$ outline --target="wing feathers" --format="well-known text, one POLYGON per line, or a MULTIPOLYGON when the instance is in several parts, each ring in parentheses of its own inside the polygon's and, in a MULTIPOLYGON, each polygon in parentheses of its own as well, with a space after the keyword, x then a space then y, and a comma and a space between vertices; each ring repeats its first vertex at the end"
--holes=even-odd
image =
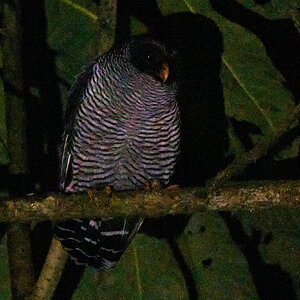
POLYGON ((72 144, 74 132, 74 122, 78 109, 80 105, 84 100, 84 92, 87 87, 90 80, 93 75, 94 65, 98 62, 94 61, 83 67, 83 68, 81 73, 76 76, 75 82, 71 88, 68 96, 69 100, 65 116, 65 129, 63 137, 64 141, 63 153, 62 154, 60 175, 59 182, 59 189, 65 192, 72 178, 72 144))

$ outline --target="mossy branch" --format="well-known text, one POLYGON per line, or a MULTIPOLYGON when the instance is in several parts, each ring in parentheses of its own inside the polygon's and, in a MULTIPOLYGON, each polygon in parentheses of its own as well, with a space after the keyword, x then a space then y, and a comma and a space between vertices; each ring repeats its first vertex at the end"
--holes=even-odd
POLYGON ((262 182, 247 182, 230 184, 220 188, 206 188, 202 187, 184 188, 162 189, 158 188, 149 192, 145 191, 115 192, 108 194, 104 191, 91 191, 88 193, 82 193, 70 195, 59 193, 54 193, 46 197, 39 195, 34 195, 30 197, 4 201, 0 203, 0 222, 38 222, 46 220, 59 221, 72 218, 90 218, 101 217, 103 218, 125 216, 159 217, 169 214, 191 214, 200 210, 228 210, 233 211, 242 209, 245 210, 253 210, 268 209, 274 207, 299 207, 300 201, 300 181, 264 181, 262 182))

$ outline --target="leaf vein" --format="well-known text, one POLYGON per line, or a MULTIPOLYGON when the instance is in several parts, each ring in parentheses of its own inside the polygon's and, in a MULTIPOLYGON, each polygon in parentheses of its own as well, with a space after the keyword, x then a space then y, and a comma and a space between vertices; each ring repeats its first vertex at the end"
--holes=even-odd
POLYGON ((65 3, 69 5, 75 9, 78 10, 86 15, 95 21, 99 20, 98 19, 97 15, 94 14, 85 8, 69 0, 61 0, 65 3))

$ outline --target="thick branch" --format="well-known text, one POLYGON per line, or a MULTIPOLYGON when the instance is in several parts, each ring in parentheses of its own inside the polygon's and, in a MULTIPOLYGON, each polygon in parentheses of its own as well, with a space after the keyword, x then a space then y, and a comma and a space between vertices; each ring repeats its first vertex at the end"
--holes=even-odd
POLYGON ((62 249, 62 247, 59 241, 53 238, 50 249, 43 267, 42 271, 36 284, 33 291, 32 295, 25 300, 39 300, 44 299, 42 300, 52 299, 54 292, 59 281, 65 265, 68 255, 66 251, 62 249))
POLYGON ((228 185, 224 187, 211 189, 200 187, 189 188, 157 189, 150 192, 141 191, 127 192, 113 192, 110 196, 104 191, 93 191, 88 194, 84 193, 71 195, 67 195, 60 193, 53 194, 43 199, 42 196, 35 195, 24 199, 8 200, 0 203, 0 221, 5 222, 20 221, 24 222, 50 220, 57 221, 72 218, 80 218, 130 216, 137 215, 145 217, 154 217, 163 216, 169 214, 190 214, 200 210, 228 210, 232 211, 240 209, 247 210, 253 210, 268 209, 274 207, 299 207, 300 203, 300 181, 281 181, 269 182, 247 182, 228 185))

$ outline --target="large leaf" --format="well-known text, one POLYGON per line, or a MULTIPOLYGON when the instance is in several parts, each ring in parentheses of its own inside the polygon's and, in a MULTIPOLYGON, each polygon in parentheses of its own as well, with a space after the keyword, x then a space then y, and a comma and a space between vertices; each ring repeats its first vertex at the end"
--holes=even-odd
POLYGON ((97 52, 97 32, 98 26, 95 4, 91 1, 85 2, 87 1, 51 0, 45 2, 46 6, 48 37, 48 41, 49 47, 57 53, 56 62, 58 76, 61 80, 60 86, 62 93, 62 98, 64 106, 66 107, 68 90, 73 83, 76 75, 80 73, 83 66, 96 56, 97 52))
MULTIPOLYGON (((159 1, 161 10, 163 14, 175 13, 182 10, 202 14, 214 20, 223 34, 224 48, 224 52, 222 58, 223 63, 221 77, 223 85, 226 112, 227 116, 246 121, 258 126, 261 130, 263 135, 254 136, 253 140, 258 141, 268 134, 276 132, 281 123, 290 115, 294 108, 293 95, 283 86, 283 79, 280 73, 274 66, 270 60, 261 41, 252 33, 239 25, 231 22, 214 11, 211 7, 208 0, 199 1, 193 0, 186 0, 174 5, 165 5, 165 1, 159 1)), ((238 153, 242 150, 235 147, 234 151, 238 153)))
POLYGON ((90 269, 87 270, 81 283, 73 298, 76 299, 171 299, 188 299, 185 285, 183 277, 178 268, 176 262, 166 241, 148 237, 140 233, 131 244, 129 248, 123 256, 120 262, 112 272, 105 273, 90 269))
MULTIPOLYGON (((227 226, 217 213, 198 213, 191 218, 183 233, 176 241, 178 248, 177 257, 181 265, 185 263, 193 279, 187 277, 189 288, 185 283, 184 276, 187 276, 187 270, 179 267, 170 248, 170 244, 163 239, 150 238, 143 234, 138 235, 125 253, 120 262, 114 270, 107 273, 88 268, 75 294, 73 299, 183 299, 189 299, 189 291, 194 290, 199 299, 221 300, 226 299, 260 299, 253 282, 253 278, 249 270, 257 267, 270 282, 280 274, 288 272, 282 280, 288 280, 289 274, 294 281, 296 290, 300 296, 300 291, 295 284, 300 280, 298 271, 300 266, 298 259, 300 248, 299 237, 299 226, 295 226, 299 215, 299 210, 294 212, 287 210, 272 209, 267 215, 264 211, 259 213, 239 212, 238 216, 245 235, 250 237, 254 230, 258 230, 261 234, 258 240, 258 252, 262 260, 258 261, 249 259, 237 245, 233 243, 227 226)), ((240 247, 247 250, 247 244, 240 243, 240 247)))
POLYGON ((255 288, 249 270, 248 265, 239 249, 232 241, 226 226, 219 216, 215 214, 200 213, 193 215, 183 234, 178 240, 179 246, 183 253, 188 264, 191 268, 199 296, 199 299, 209 299, 213 300, 224 299, 259 299, 255 291, 255 288))
POLYGON ((278 265, 282 267, 285 271, 289 273, 295 284, 296 291, 300 296, 300 288, 299 284, 300 280, 300 263, 299 259, 300 249, 300 239, 299 241, 300 225, 299 221, 300 215, 300 209, 293 210, 283 209, 273 209, 267 213, 263 211, 252 214, 254 213, 239 212, 238 216, 243 222, 245 231, 249 236, 254 229, 262 231, 261 241, 259 244, 260 253, 264 262, 268 264, 278 265))
POLYGON ((74 80, 74 76, 79 73, 83 65, 85 64, 95 56, 95 50, 97 43, 97 30, 98 24, 95 18, 95 8, 90 0, 88 8, 86 5, 86 1, 66 1, 55 0, 53 1, 46 1, 48 25, 48 42, 50 47, 57 52, 56 60, 58 68, 58 75, 71 84, 74 80))
POLYGON ((263 1, 267 3, 260 5, 255 3, 255 1, 251 0, 244 0, 240 3, 244 4, 247 9, 250 9, 262 15, 267 18, 272 19, 277 19, 291 17, 292 10, 296 8, 300 8, 300 4, 299 0, 281 0, 263 1))

